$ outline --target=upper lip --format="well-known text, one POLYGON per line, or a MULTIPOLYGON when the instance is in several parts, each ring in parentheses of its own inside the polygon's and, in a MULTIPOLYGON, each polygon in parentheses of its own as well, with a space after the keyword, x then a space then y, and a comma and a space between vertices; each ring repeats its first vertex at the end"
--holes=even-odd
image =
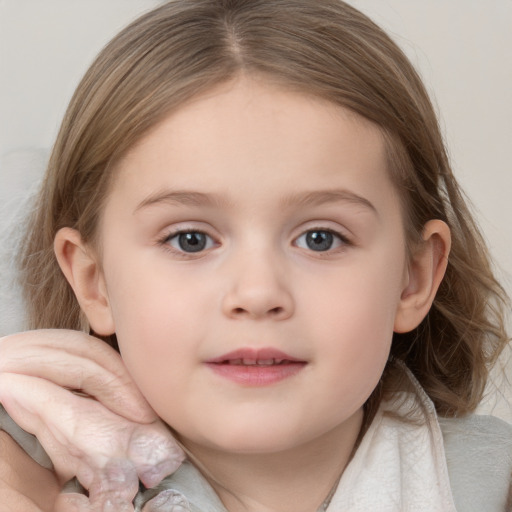
POLYGON ((300 362, 304 363, 305 361, 292 356, 274 348, 263 348, 259 349, 253 348, 241 348, 211 359, 205 361, 208 363, 221 363, 238 362, 246 364, 265 363, 280 363, 285 361, 290 362, 300 362))

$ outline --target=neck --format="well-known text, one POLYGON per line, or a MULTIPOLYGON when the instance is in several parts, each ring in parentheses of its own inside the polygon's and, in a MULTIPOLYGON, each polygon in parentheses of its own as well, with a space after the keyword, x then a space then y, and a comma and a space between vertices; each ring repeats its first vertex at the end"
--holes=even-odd
POLYGON ((351 458, 362 424, 363 414, 361 410, 346 422, 312 441, 282 452, 266 454, 245 454, 229 453, 184 442, 229 512, 316 512, 328 497, 351 458))

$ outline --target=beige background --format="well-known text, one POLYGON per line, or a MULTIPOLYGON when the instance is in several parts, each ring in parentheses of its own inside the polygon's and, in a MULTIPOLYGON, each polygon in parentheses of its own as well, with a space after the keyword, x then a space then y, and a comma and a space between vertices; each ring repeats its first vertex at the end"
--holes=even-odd
MULTIPOLYGON (((512 295, 512 209, 510 196, 512 184, 512 0, 351 0, 350 3, 364 11, 385 28, 403 48, 419 69, 439 109, 442 124, 457 175, 472 200, 507 289, 512 295)), ((158 0, 0 0, 0 224, 13 223, 12 213, 41 173, 47 153, 55 137, 61 117, 79 78, 102 45, 123 26, 141 12, 158 4, 158 0)), ((4 228, 3 257, 0 253, 0 268, 4 269, 0 278, 0 335, 20 329, 19 300, 6 284, 7 252, 10 236, 6 237, 4 228)), ((512 421, 510 406, 501 401, 495 411, 512 421)))

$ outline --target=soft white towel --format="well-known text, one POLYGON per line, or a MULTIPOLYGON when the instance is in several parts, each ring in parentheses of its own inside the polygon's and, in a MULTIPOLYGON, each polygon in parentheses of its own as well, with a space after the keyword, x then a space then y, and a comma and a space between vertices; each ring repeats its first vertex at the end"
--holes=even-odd
POLYGON ((339 512, 343 511, 358 512, 378 511, 383 512, 456 512, 451 490, 442 435, 433 404, 408 370, 404 368, 409 377, 411 390, 396 393, 391 401, 384 400, 353 458, 343 474, 327 512, 339 512))

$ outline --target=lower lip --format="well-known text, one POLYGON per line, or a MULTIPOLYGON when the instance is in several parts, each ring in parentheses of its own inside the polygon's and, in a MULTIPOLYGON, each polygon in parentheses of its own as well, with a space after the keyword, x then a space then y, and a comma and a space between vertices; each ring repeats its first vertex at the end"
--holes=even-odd
POLYGON ((214 363, 207 363, 207 366, 213 370, 213 372, 222 377, 239 384, 253 387, 270 385, 286 379, 297 374, 305 367, 306 363, 302 362, 292 362, 285 364, 264 366, 250 365, 238 365, 214 363))

